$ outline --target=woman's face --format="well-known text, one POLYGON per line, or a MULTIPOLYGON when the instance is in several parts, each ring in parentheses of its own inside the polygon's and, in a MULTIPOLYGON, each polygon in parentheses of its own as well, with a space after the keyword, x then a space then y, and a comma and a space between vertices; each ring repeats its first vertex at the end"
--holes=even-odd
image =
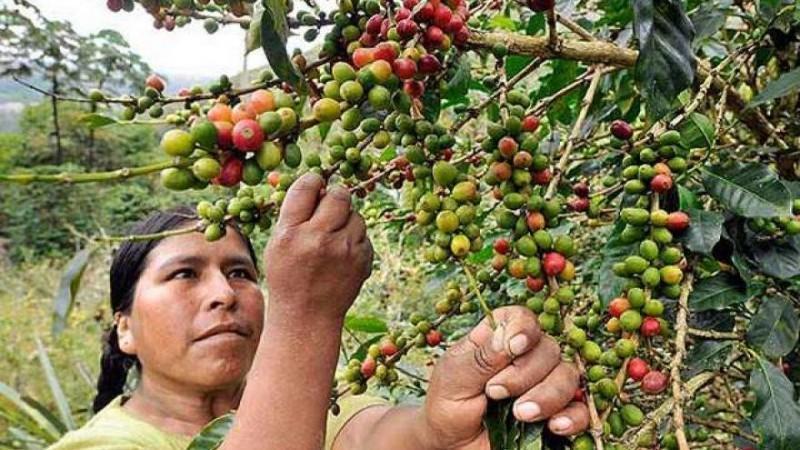
POLYGON ((224 238, 208 243, 200 232, 164 238, 149 254, 142 274, 136 286, 132 309, 127 317, 123 316, 119 324, 120 346, 123 351, 137 356, 143 366, 143 377, 153 377, 204 392, 235 387, 242 382, 252 363, 263 326, 264 312, 264 298, 257 282, 257 273, 246 246, 240 237, 230 227, 224 238))

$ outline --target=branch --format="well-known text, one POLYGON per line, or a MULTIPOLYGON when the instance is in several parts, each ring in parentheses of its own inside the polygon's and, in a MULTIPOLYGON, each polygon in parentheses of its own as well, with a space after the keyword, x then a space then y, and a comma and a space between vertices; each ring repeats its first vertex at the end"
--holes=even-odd
POLYGON ((680 450, 688 450, 689 446, 684 429, 683 402, 682 383, 680 371, 683 360, 686 353, 685 341, 688 325, 687 326, 688 312, 688 298, 692 288, 693 274, 690 268, 683 283, 678 303, 678 309, 676 323, 675 351, 670 366, 670 375, 672 383, 672 395, 674 403, 673 414, 673 422, 678 445, 680 450))
MULTIPOLYGON (((585 42, 581 41, 562 40, 557 49, 550 48, 548 37, 525 36, 507 33, 487 32, 476 30, 470 30, 469 44, 474 47, 489 48, 498 43, 506 45, 511 53, 540 57, 546 59, 562 59, 573 60, 591 64, 601 64, 622 67, 634 67, 638 58, 638 51, 622 48, 611 43, 600 41, 585 42)), ((764 116, 758 108, 748 108, 746 103, 734 88, 718 77, 713 77, 711 88, 712 96, 727 90, 727 108, 738 114, 741 121, 747 125, 762 143, 769 141, 776 133, 775 129, 764 116)), ((711 69, 701 62, 698 66, 697 73, 698 81, 702 82, 711 76, 711 69)), ((785 143, 778 141, 782 148, 785 143)))
POLYGON ((576 141, 581 132, 584 121, 593 102, 597 88, 603 72, 595 68, 593 71, 593 76, 582 103, 582 107, 576 120, 570 136, 567 141, 564 151, 559 161, 544 197, 545 199, 549 199, 554 194, 569 161, 569 158, 576 141))
POLYGON ((14 174, 0 175, 0 183, 7 182, 25 184, 33 182, 76 183, 85 183, 121 180, 144 175, 160 171, 164 169, 176 167, 187 167, 194 161, 187 159, 174 159, 176 160, 165 161, 144 166, 129 168, 127 167, 105 172, 73 173, 64 172, 57 174, 14 174))

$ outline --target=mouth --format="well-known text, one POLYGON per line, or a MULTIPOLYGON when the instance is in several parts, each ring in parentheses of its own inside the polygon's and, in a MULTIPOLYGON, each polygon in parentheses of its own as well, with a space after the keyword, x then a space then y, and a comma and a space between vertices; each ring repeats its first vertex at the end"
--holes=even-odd
POLYGON ((252 335, 252 330, 247 326, 234 322, 229 322, 216 325, 208 329, 199 336, 195 341, 199 341, 220 335, 229 335, 238 336, 246 339, 252 335))

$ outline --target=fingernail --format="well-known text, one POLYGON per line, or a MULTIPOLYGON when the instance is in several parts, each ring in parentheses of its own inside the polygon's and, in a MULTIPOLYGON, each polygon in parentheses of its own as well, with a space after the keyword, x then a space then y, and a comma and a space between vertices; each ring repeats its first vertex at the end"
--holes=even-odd
POLYGON ((498 326, 494 331, 493 335, 492 344, 492 350, 496 352, 502 352, 505 347, 505 331, 502 326, 498 326))
POLYGON ((573 421, 566 416, 562 416, 551 420, 550 424, 552 429, 560 432, 569 430, 573 425, 573 421))
POLYGON ((498 385, 487 386, 487 393, 489 397, 495 400, 502 400, 510 397, 510 393, 504 386, 498 385))
POLYGON ((336 186, 334 187, 333 187, 328 190, 329 194, 339 199, 344 200, 349 200, 350 196, 350 194, 348 190, 340 186, 336 186))
POLYGON ((528 347, 529 343, 528 336, 521 334, 512 338, 509 343, 509 347, 512 354, 516 356, 520 355, 526 351, 528 347))
POLYGON ((540 406, 534 402, 526 402, 516 405, 516 414, 519 419, 525 421, 532 421, 538 418, 541 412, 540 406))

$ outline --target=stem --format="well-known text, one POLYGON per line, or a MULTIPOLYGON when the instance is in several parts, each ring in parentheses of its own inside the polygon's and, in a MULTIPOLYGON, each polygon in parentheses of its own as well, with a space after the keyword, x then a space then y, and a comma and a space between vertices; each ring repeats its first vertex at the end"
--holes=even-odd
POLYGON ((199 224, 189 227, 166 231, 158 233, 137 235, 117 236, 110 236, 98 238, 101 240, 111 242, 118 242, 129 241, 134 242, 160 239, 172 236, 187 234, 194 232, 199 232, 203 230, 202 224, 199 224))
POLYGON ((559 48, 560 43, 557 30, 557 24, 555 8, 551 8, 546 12, 548 28, 548 44, 551 49, 556 50, 559 48))
POLYGON ((684 429, 684 425, 682 383, 680 371, 683 359, 686 353, 685 339, 688 327, 687 323, 688 315, 688 298, 692 288, 693 274, 690 268, 682 286, 678 304, 675 344, 675 352, 670 367, 672 383, 672 395, 674 403, 673 416, 673 421, 675 428, 675 432, 680 450, 688 450, 689 446, 684 429))
POLYGON ((497 326, 491 309, 488 305, 483 297, 474 277, 467 265, 462 263, 462 267, 466 275, 471 288, 475 294, 484 313, 488 319, 491 328, 494 330, 497 326))
MULTIPOLYGON (((587 404, 590 415, 590 434, 592 435, 595 445, 595 450, 604 450, 603 437, 603 421, 601 420, 596 408, 592 392, 586 388, 587 396, 587 404)), ((576 366, 581 374, 585 374, 586 372, 585 366, 580 356, 576 354, 575 359, 576 366)))
POLYGON ((144 166, 129 168, 122 168, 111 171, 103 172, 77 173, 71 173, 63 172, 59 174, 45 175, 47 174, 18 174, 0 175, 0 183, 7 182, 26 184, 33 182, 78 183, 83 183, 109 181, 115 181, 148 174, 160 171, 167 168, 180 167, 187 167, 194 161, 185 159, 165 161, 144 166))
MULTIPOLYGON (((58 102, 53 96, 51 100, 52 115, 54 129, 53 134, 55 136, 56 154, 56 164, 59 165, 63 163, 63 150, 61 140, 61 134, 59 120, 58 102)), ((58 80, 54 71, 51 78, 52 86, 53 92, 58 93, 58 80)))
POLYGON ((592 104, 602 74, 601 70, 594 69, 591 82, 584 97, 581 109, 574 125, 570 136, 567 141, 564 152, 563 152, 544 197, 546 200, 551 198, 555 192, 568 163, 570 155, 579 136, 585 119, 592 104))

